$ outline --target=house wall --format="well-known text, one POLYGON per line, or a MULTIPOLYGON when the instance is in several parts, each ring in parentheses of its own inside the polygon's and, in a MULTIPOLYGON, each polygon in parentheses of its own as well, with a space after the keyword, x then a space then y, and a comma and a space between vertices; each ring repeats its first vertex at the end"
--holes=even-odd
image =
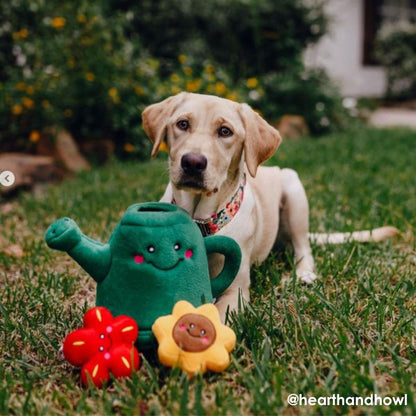
POLYGON ((363 0, 329 0, 325 10, 330 18, 330 32, 317 44, 307 49, 304 58, 307 67, 324 67, 332 78, 339 83, 343 96, 359 97, 363 96, 372 97, 380 97, 384 94, 386 82, 385 72, 382 68, 375 66, 363 66, 363 48, 364 30, 363 26, 364 18, 364 9, 363 0))

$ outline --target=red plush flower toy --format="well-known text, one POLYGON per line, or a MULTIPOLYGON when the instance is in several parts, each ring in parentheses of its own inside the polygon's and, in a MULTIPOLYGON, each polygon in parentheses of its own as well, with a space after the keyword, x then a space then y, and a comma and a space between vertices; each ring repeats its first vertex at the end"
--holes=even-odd
POLYGON ((100 387, 109 380, 111 374, 116 378, 129 376, 139 368, 139 354, 134 345, 138 335, 138 328, 134 319, 121 315, 114 318, 108 309, 101 307, 95 307, 86 312, 83 322, 84 327, 71 333, 65 338, 63 346, 63 354, 70 363, 81 368, 81 381, 85 386, 92 382, 95 386, 100 387))

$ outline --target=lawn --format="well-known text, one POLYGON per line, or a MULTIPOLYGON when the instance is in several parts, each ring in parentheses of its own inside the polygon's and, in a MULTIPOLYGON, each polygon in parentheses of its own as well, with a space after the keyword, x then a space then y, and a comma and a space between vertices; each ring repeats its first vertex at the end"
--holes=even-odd
POLYGON ((285 142, 270 162, 295 168, 303 181, 310 201, 312 231, 349 231, 390 224, 400 229, 401 235, 390 241, 377 244, 347 244, 340 246, 312 246, 320 279, 309 287, 297 282, 291 270, 292 254, 273 253, 263 265, 252 268, 252 304, 244 313, 232 317, 231 324, 237 335, 237 345, 232 354, 232 365, 222 374, 207 373, 190 381, 179 371, 164 368, 154 359, 143 359, 140 370, 132 379, 116 381, 104 390, 81 388, 78 371, 61 359, 59 348, 66 334, 80 326, 83 313, 94 304, 94 282, 67 255, 47 249, 43 239, 46 227, 58 217, 69 216, 76 220, 85 234, 103 241, 107 240, 126 207, 135 202, 157 200, 161 195, 168 176, 164 158, 139 164, 114 162, 61 183, 38 189, 35 194, 23 193, 16 200, 0 205, 0 414, 218 414, 255 415, 290 414, 388 414, 395 410, 400 414, 416 414, 416 296, 416 258, 414 232, 416 225, 416 133, 405 130, 381 130, 363 129, 321 138, 285 142), (407 406, 388 405, 375 407, 357 406, 289 406, 286 401, 288 394, 319 397, 338 395, 345 398, 355 396, 407 397, 407 406), (20 244, 25 255, 20 258, 5 255, 2 250, 12 244, 20 244))

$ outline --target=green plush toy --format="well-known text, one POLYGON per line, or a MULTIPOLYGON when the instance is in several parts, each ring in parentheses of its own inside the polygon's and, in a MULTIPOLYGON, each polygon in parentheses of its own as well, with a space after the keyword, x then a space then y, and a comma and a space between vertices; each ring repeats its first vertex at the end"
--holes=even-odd
POLYGON ((116 227, 107 245, 84 236, 75 222, 68 218, 61 218, 50 226, 46 233, 46 241, 49 247, 66 252, 86 270, 97 283, 96 305, 108 308, 114 316, 126 315, 135 319, 139 327, 138 346, 143 350, 149 349, 156 345, 151 328, 157 318, 171 313, 174 305, 181 300, 186 300, 196 307, 202 304, 211 302, 225 291, 234 279, 239 269, 241 258, 240 248, 233 239, 222 236, 211 236, 203 238, 198 227, 184 210, 174 205, 163 203, 143 203, 130 206, 116 227), (220 253, 225 256, 224 267, 218 276, 213 279, 209 277, 207 254, 220 253))

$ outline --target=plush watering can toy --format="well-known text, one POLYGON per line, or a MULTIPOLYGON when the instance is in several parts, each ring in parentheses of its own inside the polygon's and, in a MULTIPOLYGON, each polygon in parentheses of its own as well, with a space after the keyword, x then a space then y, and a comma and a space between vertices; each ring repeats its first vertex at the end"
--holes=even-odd
POLYGON ((211 302, 225 291, 234 279, 239 269, 241 258, 241 252, 237 243, 229 237, 215 236, 202 237, 201 232, 186 211, 174 205, 165 203, 142 203, 133 205, 128 208, 113 232, 108 244, 104 244, 93 240, 82 234, 76 223, 68 218, 61 218, 51 225, 46 232, 46 242, 50 248, 67 252, 97 283, 96 305, 107 307, 114 316, 125 315, 133 318, 139 326, 138 347, 144 351, 156 346, 151 327, 158 317, 170 314, 177 301, 186 300, 196 307, 211 302), (225 256, 224 266, 219 275, 212 279, 209 275, 207 255, 211 253, 219 253, 225 256))

